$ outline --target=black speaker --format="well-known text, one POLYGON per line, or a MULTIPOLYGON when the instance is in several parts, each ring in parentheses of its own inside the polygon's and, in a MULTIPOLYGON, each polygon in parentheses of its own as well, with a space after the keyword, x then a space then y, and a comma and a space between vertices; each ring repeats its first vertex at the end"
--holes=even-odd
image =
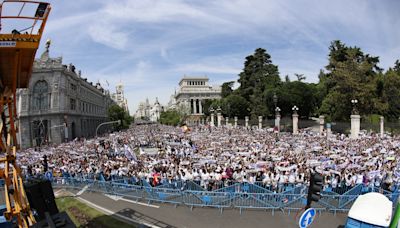
POLYGON ((35 213, 34 214, 38 221, 45 219, 45 212, 49 212, 50 215, 54 215, 60 212, 59 211, 56 205, 55 200, 54 193, 50 181, 46 180, 32 180, 24 185, 25 189, 28 200, 30 204, 31 209, 33 209, 35 213))

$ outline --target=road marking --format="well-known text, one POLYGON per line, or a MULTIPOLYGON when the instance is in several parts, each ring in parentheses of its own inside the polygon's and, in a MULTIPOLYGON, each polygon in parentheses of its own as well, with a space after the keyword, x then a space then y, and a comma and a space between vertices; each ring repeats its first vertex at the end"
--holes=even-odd
POLYGON ((82 194, 88 189, 89 185, 85 185, 87 186, 84 186, 82 190, 81 190, 75 195, 79 195, 78 196, 82 194))
POLYGON ((105 196, 110 198, 114 200, 114 201, 118 201, 120 200, 125 201, 131 203, 140 205, 154 208, 160 208, 160 206, 156 205, 149 204, 135 201, 133 200, 126 199, 121 196, 106 194, 104 194, 105 196))
POLYGON ((134 223, 139 223, 150 227, 157 228, 161 228, 161 227, 142 221, 137 221, 128 217, 126 217, 110 210, 93 203, 87 200, 80 197, 76 197, 77 199, 86 204, 91 206, 92 207, 97 209, 108 215, 116 216, 126 220, 130 221, 134 223))
POLYGON ((120 200, 132 203, 141 205, 155 208, 160 208, 160 206, 156 205, 148 204, 140 202, 135 202, 137 201, 130 200, 123 198, 120 199, 120 200))
POLYGON ((119 196, 110 194, 104 194, 105 196, 110 198, 114 200, 115 201, 117 201, 121 199, 123 197, 119 196))

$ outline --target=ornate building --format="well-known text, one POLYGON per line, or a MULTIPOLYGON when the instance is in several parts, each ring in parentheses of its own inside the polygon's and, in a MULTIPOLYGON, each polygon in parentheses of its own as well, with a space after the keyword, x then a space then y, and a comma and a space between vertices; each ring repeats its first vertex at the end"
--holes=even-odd
POLYGON ((156 98, 154 105, 150 105, 148 98, 146 98, 146 101, 140 103, 138 108, 135 114, 135 119, 142 119, 151 121, 155 122, 159 121, 161 112, 165 111, 164 110, 164 107, 161 105, 160 104, 157 97, 156 98))
POLYGON ((209 86, 209 77, 190 77, 184 76, 179 83, 179 89, 175 95, 175 102, 172 102, 177 108, 186 113, 189 114, 189 122, 196 122, 198 123, 204 121, 203 117, 204 113, 203 107, 205 100, 221 99, 221 86, 209 86))
POLYGON ((53 143, 57 144, 66 141, 71 140, 77 137, 88 137, 96 135, 96 127, 101 123, 107 121, 107 109, 115 102, 111 99, 109 91, 104 90, 99 83, 95 85, 86 79, 81 77, 80 71, 76 72, 75 67, 71 64, 68 66, 62 64, 62 58, 49 58, 49 51, 50 42, 48 42, 45 50, 40 59, 35 60, 31 79, 27 89, 19 89, 18 94, 19 130, 20 143, 22 147, 40 146, 45 143, 53 143))
POLYGON ((124 91, 124 87, 122 83, 120 82, 116 87, 116 93, 113 93, 112 96, 113 100, 128 113, 129 113, 128 104, 126 97, 125 99, 124 91))

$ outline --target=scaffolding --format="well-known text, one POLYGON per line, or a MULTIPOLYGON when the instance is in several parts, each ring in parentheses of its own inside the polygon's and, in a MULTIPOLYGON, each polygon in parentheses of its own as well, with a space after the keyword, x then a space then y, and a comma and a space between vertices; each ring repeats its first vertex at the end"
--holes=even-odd
POLYGON ((1 118, 0 123, 0 178, 4 179, 4 187, 6 206, 7 210, 4 214, 5 218, 9 221, 16 219, 19 227, 27 227, 35 223, 35 219, 29 205, 23 185, 21 170, 17 164, 16 158, 16 154, 19 147, 17 140, 18 126, 18 119, 16 105, 17 100, 15 91, 19 88, 27 88, 31 77, 34 60, 43 32, 51 8, 49 3, 33 1, 4 0, 0 5, 0 109, 1 118))

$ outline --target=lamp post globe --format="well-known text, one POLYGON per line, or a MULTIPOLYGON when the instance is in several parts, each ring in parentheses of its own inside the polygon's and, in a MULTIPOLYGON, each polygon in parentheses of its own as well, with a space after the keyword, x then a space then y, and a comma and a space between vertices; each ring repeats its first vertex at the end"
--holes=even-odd
POLYGON ((292 111, 295 113, 293 114, 297 114, 297 112, 299 109, 295 104, 292 108, 292 111))

